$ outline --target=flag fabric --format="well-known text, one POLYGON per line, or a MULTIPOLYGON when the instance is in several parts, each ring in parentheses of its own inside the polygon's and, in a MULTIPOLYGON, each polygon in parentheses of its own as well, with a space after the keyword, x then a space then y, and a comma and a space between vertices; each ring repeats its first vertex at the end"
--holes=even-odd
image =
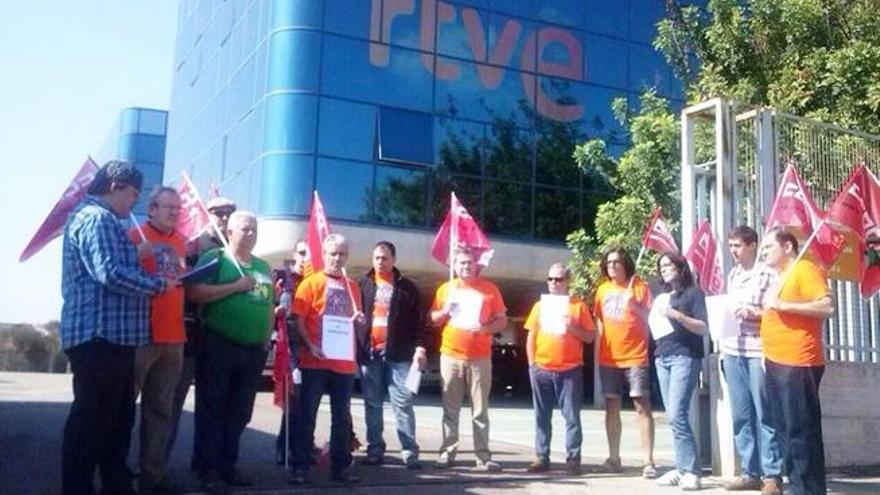
POLYGON ((844 246, 844 237, 835 231, 825 220, 823 212, 816 205, 808 189, 800 177, 793 163, 789 163, 782 178, 779 188, 770 213, 765 222, 767 230, 778 227, 793 227, 802 229, 804 235, 809 236, 813 234, 814 229, 818 229, 810 247, 818 260, 827 266, 831 266, 841 252, 844 246))
POLYGON ((200 197, 196 188, 185 171, 183 171, 181 185, 178 191, 181 204, 181 214, 179 220, 177 229, 186 239, 190 240, 198 237, 203 231, 209 227, 209 214, 205 206, 200 197))
POLYGON ((85 161, 73 179, 20 255, 19 262, 25 261, 38 252, 56 237, 62 235, 65 224, 70 214, 83 198, 99 167, 94 162, 90 156, 85 161))
POLYGON ((713 295, 721 294, 724 289, 724 278, 718 254, 717 243, 708 221, 704 219, 699 222, 698 230, 694 233, 693 240, 685 256, 690 263, 698 277, 700 286, 706 293, 713 295))
POLYGON ((432 256, 445 266, 449 263, 451 242, 458 246, 469 248, 475 255, 478 264, 484 267, 488 267, 494 253, 489 240, 477 223, 461 203, 453 191, 450 201, 450 208, 433 241, 431 251, 432 256))
POLYGON ((324 266, 322 254, 322 245, 327 236, 331 233, 330 226, 325 215, 323 206, 317 191, 314 191, 309 220, 307 227, 306 238, 306 242, 309 253, 307 259, 304 269, 304 275, 307 276, 323 270, 324 266))
POLYGON ((828 208, 827 219, 836 226, 845 228, 855 233, 857 245, 855 250, 858 268, 861 295, 867 299, 880 290, 880 261, 873 245, 880 236, 880 183, 865 165, 861 164, 857 167, 828 208))
POLYGON ((273 399, 274 405, 283 409, 287 407, 286 397, 293 389, 291 381, 291 371, 290 360, 291 356, 290 351, 288 329, 286 322, 286 317, 283 313, 276 317, 276 329, 275 354, 273 364, 274 397, 273 399))
POLYGON ((826 219, 834 225, 845 227, 855 233, 862 242, 865 238, 869 220, 865 218, 867 211, 865 199, 867 182, 871 178, 867 176, 865 164, 861 164, 856 168, 827 209, 826 219))
POLYGON ((652 216, 643 236, 642 243, 646 249, 652 249, 658 252, 679 252, 678 247, 665 220, 662 215, 662 209, 658 207, 653 211, 652 216))

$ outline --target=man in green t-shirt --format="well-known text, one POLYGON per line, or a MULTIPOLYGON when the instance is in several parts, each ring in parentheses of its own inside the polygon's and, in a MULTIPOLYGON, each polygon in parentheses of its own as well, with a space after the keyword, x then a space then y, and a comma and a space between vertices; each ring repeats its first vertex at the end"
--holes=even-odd
POLYGON ((229 217, 227 231, 229 249, 212 249, 200 257, 197 267, 216 261, 220 263, 213 280, 193 285, 189 293, 190 300, 203 305, 204 341, 197 363, 197 382, 201 383, 199 393, 204 395, 203 426, 198 433, 198 440, 206 465, 201 475, 203 489, 210 493, 226 493, 224 483, 231 486, 251 486, 253 482, 236 470, 240 436, 250 420, 267 353, 267 344, 271 331, 274 296, 270 266, 264 261, 251 254, 257 239, 257 222, 254 214, 238 210, 229 217))

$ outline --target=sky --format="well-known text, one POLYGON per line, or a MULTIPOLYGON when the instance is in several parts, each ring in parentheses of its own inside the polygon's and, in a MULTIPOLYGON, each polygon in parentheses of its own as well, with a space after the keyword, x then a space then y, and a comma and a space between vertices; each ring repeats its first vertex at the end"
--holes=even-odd
POLYGON ((4 281, 0 290, 0 323, 40 323, 59 319, 62 300, 60 288, 61 246, 60 237, 23 264, 18 262, 19 255, 89 154, 97 156, 120 112, 129 106, 168 109, 178 9, 178 0, 20 0, 3 2, 0 20, 0 171, 0 205, 6 214, 6 227, 0 247, 0 275, 4 281))

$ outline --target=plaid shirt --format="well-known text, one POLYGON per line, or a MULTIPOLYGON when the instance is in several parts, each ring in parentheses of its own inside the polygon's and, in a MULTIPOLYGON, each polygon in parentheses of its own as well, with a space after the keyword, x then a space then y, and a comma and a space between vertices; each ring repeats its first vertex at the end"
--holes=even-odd
MULTIPOLYGON (((733 296, 736 307, 747 307, 759 312, 763 307, 763 303, 767 290, 776 280, 776 275, 762 264, 756 264, 752 269, 748 270, 737 264, 729 274, 727 284, 729 294, 733 296)), ((760 318, 756 320, 739 320, 739 332, 737 336, 725 338, 721 343, 723 352, 732 355, 753 358, 759 358, 763 356, 759 330, 760 318)))
POLYGON ((61 318, 61 333, 63 349, 67 349, 97 338, 121 345, 136 346, 148 343, 150 338, 149 303, 150 296, 162 293, 166 284, 165 280, 150 276, 139 266, 136 248, 128 236, 121 220, 103 199, 89 194, 71 215, 65 227, 62 258, 62 293, 64 301, 61 318))

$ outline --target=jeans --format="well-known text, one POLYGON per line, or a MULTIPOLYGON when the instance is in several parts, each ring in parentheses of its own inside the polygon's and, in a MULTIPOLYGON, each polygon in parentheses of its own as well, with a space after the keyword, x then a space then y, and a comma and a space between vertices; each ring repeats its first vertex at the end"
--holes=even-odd
POLYGON ((368 455, 381 457, 384 453, 386 446, 383 436, 383 402, 387 390, 396 420, 398 438, 401 445, 401 456, 405 462, 410 458, 418 458, 419 449, 415 436, 415 416, 413 406, 414 395, 405 386, 406 379, 413 362, 396 362, 386 361, 383 353, 374 351, 373 355, 360 369, 361 371, 368 445, 367 450, 368 455))
POLYGON ((725 354, 722 359, 722 369, 729 389, 735 445, 742 467, 742 475, 754 478, 781 478, 783 458, 780 438, 769 415, 764 414, 764 409, 769 403, 766 391, 764 372, 760 358, 751 358, 725 354))
MULTIPOLYGON (((182 410, 191 386, 194 384, 196 372, 196 357, 184 355, 180 376, 176 384, 172 409, 172 416, 166 448, 166 461, 170 459, 171 453, 176 442, 179 425, 182 415, 182 410)), ((193 454, 193 458, 195 458, 196 445, 195 440, 198 436, 194 434, 193 454)), ((193 462, 193 467, 198 463, 193 462)))
POLYGON ((768 396, 773 398, 769 403, 773 420, 778 422, 777 430, 785 441, 785 450, 789 464, 789 477, 790 485, 786 492, 791 495, 817 495, 826 493, 826 483, 824 451, 819 394, 819 387, 824 371, 824 366, 809 366, 799 367, 782 365, 766 359, 766 386, 768 396))
POLYGON ((211 332, 206 332, 200 363, 205 374, 204 378, 199 380, 199 395, 203 401, 201 437, 199 443, 206 470, 224 476, 232 474, 237 463, 239 453, 240 437, 251 418, 256 394, 259 388, 262 369, 266 360, 266 350, 261 346, 244 346, 233 343, 211 332))
POLYGON ((532 365, 529 369, 530 381, 532 389, 536 425, 535 448, 536 457, 548 461, 550 456, 550 444, 552 433, 552 413, 554 404, 558 404, 566 423, 565 440, 567 459, 573 459, 579 461, 581 459, 582 431, 580 413, 583 397, 583 367, 579 366, 563 372, 556 372, 543 369, 537 365, 532 365))
POLYGON ((683 355, 663 355, 655 357, 655 362, 661 394, 666 411, 667 419, 673 434, 676 468, 681 472, 688 472, 700 476, 701 472, 700 462, 697 455, 697 446, 694 434, 689 419, 689 409, 692 396, 697 384, 701 366, 701 359, 683 355))
POLYGON ((293 423, 295 441, 294 446, 292 468, 294 472, 304 473, 308 471, 314 440, 314 433, 317 415, 323 394, 327 392, 330 396, 331 416, 330 449, 331 470, 338 475, 348 468, 352 460, 350 445, 352 431, 350 410, 351 398, 355 375, 337 373, 330 370, 301 368, 302 383, 299 387, 300 394, 298 404, 300 421, 293 423))
POLYGON ((491 453, 489 447, 489 398, 492 382, 492 365, 491 358, 464 360, 440 354, 443 414, 442 419, 442 442, 439 450, 441 456, 446 455, 450 461, 454 461, 459 445, 459 416, 465 390, 469 391, 472 413, 472 421, 474 452, 478 465, 491 461, 491 453))
POLYGON ((129 472, 126 464, 135 412, 134 373, 135 347, 116 345, 100 339, 94 339, 66 350, 73 375, 73 390, 74 398, 64 427, 62 449, 62 495, 94 495, 93 480, 96 468, 100 469, 103 492, 108 493, 124 492, 130 487, 129 472))

